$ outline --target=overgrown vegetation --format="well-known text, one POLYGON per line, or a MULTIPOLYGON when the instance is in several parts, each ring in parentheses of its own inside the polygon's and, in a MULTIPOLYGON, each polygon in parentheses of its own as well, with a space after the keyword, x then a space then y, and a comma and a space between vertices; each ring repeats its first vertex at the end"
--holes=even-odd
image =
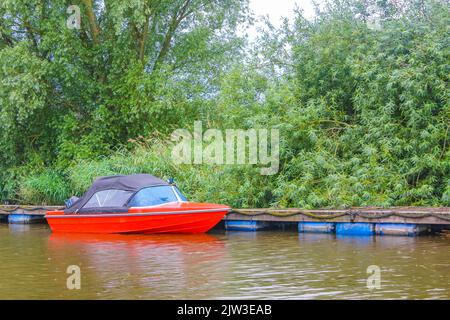
POLYGON ((297 12, 295 23, 275 28, 268 24, 253 44, 235 30, 252 22, 246 0, 98 1, 2 0, 0 6, 0 195, 3 202, 57 204, 73 194, 82 194, 96 176, 124 173, 146 172, 165 177, 173 177, 191 199, 226 203, 236 207, 337 207, 375 205, 450 205, 450 88, 450 3, 445 0, 335 0, 327 2, 311 22, 297 12), (174 165, 171 156, 170 133, 176 128, 192 128, 195 119, 212 128, 279 128, 281 137, 279 174, 262 177, 257 167, 249 165, 174 165), (81 9, 81 30, 67 29, 67 6, 77 3, 81 9))

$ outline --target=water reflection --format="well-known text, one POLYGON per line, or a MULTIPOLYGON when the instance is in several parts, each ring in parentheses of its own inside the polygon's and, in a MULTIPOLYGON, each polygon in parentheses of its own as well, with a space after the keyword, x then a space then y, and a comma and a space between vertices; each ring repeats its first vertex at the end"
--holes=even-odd
POLYGON ((89 289, 102 288, 98 295, 108 295, 112 294, 121 298, 130 298, 130 288, 132 292, 131 297, 140 298, 151 295, 161 298, 173 298, 184 291, 189 298, 188 291, 193 289, 206 290, 220 280, 220 276, 209 284, 200 276, 211 268, 220 270, 224 264, 226 254, 223 241, 213 236, 205 234, 191 235, 112 235, 52 234, 49 238, 48 250, 50 256, 54 257, 54 262, 66 267, 68 263, 79 265, 82 270, 86 267, 90 270, 83 282, 89 289))
POLYGON ((220 232, 212 234, 190 235, 120 235, 52 234, 45 225, 0 225, 0 271, 3 276, 0 280, 0 298, 15 298, 111 299, 208 299, 236 298, 275 299, 334 299, 383 298, 392 299, 415 298, 450 298, 450 239, 445 237, 344 237, 327 234, 299 234, 295 232, 220 232), (367 269, 371 265, 378 265, 382 272, 381 290, 370 290, 366 287, 367 269), (67 269, 71 265, 78 265, 81 269, 81 290, 70 290, 66 289, 67 269))
POLYGON ((21 234, 29 232, 31 230, 32 226, 31 224, 7 224, 10 234, 16 234, 20 236, 21 234))

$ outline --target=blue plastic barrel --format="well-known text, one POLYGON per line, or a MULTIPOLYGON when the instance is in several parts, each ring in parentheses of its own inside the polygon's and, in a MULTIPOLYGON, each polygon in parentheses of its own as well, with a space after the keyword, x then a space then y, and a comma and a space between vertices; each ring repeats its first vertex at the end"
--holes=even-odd
POLYGON ((299 232, 312 233, 333 233, 335 230, 335 225, 334 223, 326 222, 299 222, 298 225, 298 230, 299 232))
POLYGON ((374 233, 374 225, 371 223, 356 223, 338 222, 340 223, 336 223, 336 234, 341 235, 351 235, 364 236, 373 235, 374 233))
POLYGON ((410 224, 390 223, 379 223, 375 225, 375 231, 377 235, 386 235, 409 236, 414 236, 418 235, 427 231, 427 225, 410 224))
POLYGON ((37 215, 23 214, 13 213, 8 216, 8 222, 11 224, 22 224, 39 223, 45 221, 45 217, 42 215, 37 215))
POLYGON ((269 224, 267 222, 263 221, 241 220, 227 220, 229 221, 225 221, 225 229, 227 230, 242 231, 256 231, 260 230, 267 229, 269 228, 269 224))

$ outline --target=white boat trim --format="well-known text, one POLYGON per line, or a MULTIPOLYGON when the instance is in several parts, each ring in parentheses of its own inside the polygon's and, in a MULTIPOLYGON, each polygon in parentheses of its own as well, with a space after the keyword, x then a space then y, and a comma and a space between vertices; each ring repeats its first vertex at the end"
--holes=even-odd
POLYGON ((180 196, 176 190, 174 185, 173 187, 172 185, 172 190, 176 197, 179 203, 180 202, 184 202, 180 197, 180 196))
MULTIPOLYGON (((54 218, 93 218, 100 217, 98 218, 105 217, 133 217, 140 216, 138 217, 147 216, 161 215, 184 214, 204 213, 217 212, 229 212, 232 208, 221 208, 219 209, 210 209, 188 210, 177 211, 163 212, 154 212, 132 213, 119 213, 97 214, 80 214, 54 215, 45 215, 45 218, 49 219, 54 218)), ((137 208, 139 207, 134 207, 137 208)))
POLYGON ((170 201, 172 202, 168 202, 155 205, 147 206, 140 206, 128 207, 131 209, 142 209, 149 208, 160 207, 165 206, 169 204, 175 204, 180 202, 184 202, 182 201, 170 201))

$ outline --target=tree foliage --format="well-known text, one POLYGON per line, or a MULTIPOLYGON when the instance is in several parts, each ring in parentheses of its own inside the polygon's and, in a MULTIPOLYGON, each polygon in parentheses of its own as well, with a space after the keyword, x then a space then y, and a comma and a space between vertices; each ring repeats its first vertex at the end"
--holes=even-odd
POLYGON ((1 0, 0 5, 0 186, 2 201, 59 203, 72 193, 81 193, 95 176, 118 173, 149 172, 166 177, 173 176, 192 198, 201 201, 225 202, 237 207, 265 206, 338 207, 357 205, 450 205, 450 89, 450 13, 448 0, 330 0, 323 3, 312 20, 306 20, 299 10, 293 23, 286 21, 277 29, 268 22, 252 45, 236 31, 252 20, 247 1, 241 0, 156 0, 106 1, 1 0), (175 165, 171 162, 169 136, 175 128, 191 128, 195 119, 215 128, 279 128, 281 135, 279 174, 264 177, 252 166, 175 165), (68 7, 73 3, 81 8, 81 29, 67 29, 68 7))

